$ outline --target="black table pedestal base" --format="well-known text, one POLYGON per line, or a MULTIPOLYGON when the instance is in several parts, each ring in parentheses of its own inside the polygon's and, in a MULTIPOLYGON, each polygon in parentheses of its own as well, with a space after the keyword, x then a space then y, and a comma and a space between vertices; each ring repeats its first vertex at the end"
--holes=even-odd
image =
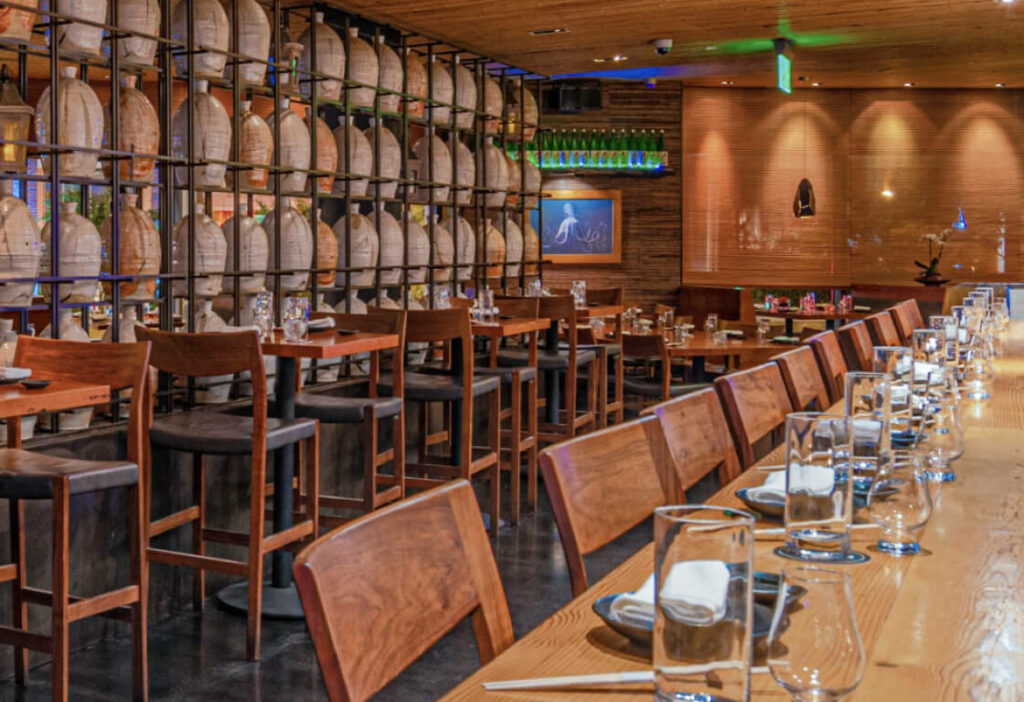
MULTIPOLYGON (((302 620, 304 616, 300 600, 294 584, 284 588, 275 587, 266 581, 263 588, 261 617, 270 619, 291 620, 302 620)), ((217 599, 228 609, 236 613, 245 614, 248 610, 248 583, 242 582, 228 586, 216 594, 217 599)))

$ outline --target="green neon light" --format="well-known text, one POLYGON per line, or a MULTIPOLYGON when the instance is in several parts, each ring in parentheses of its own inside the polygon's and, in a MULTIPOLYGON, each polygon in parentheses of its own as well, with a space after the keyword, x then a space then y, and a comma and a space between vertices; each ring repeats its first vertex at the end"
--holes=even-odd
POLYGON ((792 64, 790 59, 785 55, 781 53, 777 55, 777 83, 778 89, 784 93, 789 94, 792 92, 791 79, 791 72, 792 64))

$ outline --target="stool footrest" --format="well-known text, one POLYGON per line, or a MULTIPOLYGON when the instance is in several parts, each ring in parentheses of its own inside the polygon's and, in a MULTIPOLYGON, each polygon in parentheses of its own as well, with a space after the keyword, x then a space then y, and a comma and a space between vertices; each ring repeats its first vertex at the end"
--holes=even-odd
POLYGON ((152 561, 170 565, 183 566, 195 569, 211 570, 244 577, 248 576, 248 567, 245 562, 208 556, 202 556, 194 554, 163 549, 149 548, 146 556, 152 561))
POLYGON ((68 611, 68 618, 71 622, 97 615, 125 605, 133 604, 139 600, 139 587, 135 585, 130 585, 92 597, 77 599, 69 604, 68 611))
MULTIPOLYGON (((22 598, 25 602, 41 606, 52 607, 52 591, 31 587, 23 587, 21 590, 22 598)), ((131 622, 131 610, 124 606, 116 605, 94 614, 127 622, 131 622)), ((88 599, 71 595, 69 599, 72 609, 75 603, 88 599)), ((137 596, 129 602, 131 603, 137 601, 137 596)))
POLYGON ((52 648, 52 640, 50 636, 20 630, 10 626, 0 625, 0 643, 18 646, 30 649, 49 653, 52 648))
POLYGON ((264 553, 276 550, 294 541, 298 541, 310 535, 313 535, 313 522, 309 520, 294 525, 282 531, 271 534, 263 539, 261 548, 264 553))
POLYGON ((205 528, 202 531, 202 537, 203 541, 207 541, 247 547, 249 544, 249 534, 247 533, 219 529, 205 528))
POLYGON ((151 522, 149 526, 149 537, 151 538, 189 523, 198 520, 200 516, 200 510, 198 505, 195 505, 151 522))

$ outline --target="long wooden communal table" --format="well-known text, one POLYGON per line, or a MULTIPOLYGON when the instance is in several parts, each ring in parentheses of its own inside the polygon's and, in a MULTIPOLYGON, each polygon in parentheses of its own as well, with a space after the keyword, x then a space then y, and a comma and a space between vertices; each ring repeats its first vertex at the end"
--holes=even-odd
POLYGON ((754 337, 729 337, 725 343, 719 344, 714 342, 713 335, 705 331, 695 331, 686 342, 675 342, 668 344, 669 356, 673 358, 692 358, 694 379, 706 380, 705 361, 706 357, 727 356, 735 356, 749 360, 761 358, 767 360, 767 358, 797 347, 797 345, 777 343, 771 340, 762 341, 754 337))
MULTIPOLYGON (((992 399, 983 403, 964 403, 964 417, 968 432, 965 456, 955 464, 959 481, 939 488, 935 512, 921 539, 924 555, 896 559, 871 550, 868 564, 840 567, 852 575, 856 617, 867 654, 865 677, 851 699, 866 701, 933 702, 951 700, 1018 702, 1024 695, 1024 518, 1024 325, 1013 328, 1007 356, 997 361, 997 379, 992 399)), ((624 638, 608 629, 590 608, 599 596, 636 589, 653 570, 653 545, 648 545, 448 694, 444 699, 492 702, 599 700, 605 702, 650 701, 651 684, 581 690, 485 692, 483 681, 649 669, 650 661, 624 638)), ((735 489, 764 481, 765 472, 752 469, 718 492, 709 503, 740 507, 735 489)), ((790 700, 769 674, 751 678, 754 700, 790 700)), ((756 568, 777 572, 786 562, 770 553, 779 542, 757 538, 756 568)), ((862 551, 878 539, 876 530, 853 531, 854 547, 862 551)), ((776 448, 760 464, 781 463, 782 451, 776 448)))

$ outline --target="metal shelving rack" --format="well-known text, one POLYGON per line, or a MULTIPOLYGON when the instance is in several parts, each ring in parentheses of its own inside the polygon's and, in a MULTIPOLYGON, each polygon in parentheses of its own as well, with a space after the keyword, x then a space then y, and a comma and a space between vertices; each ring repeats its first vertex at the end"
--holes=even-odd
MULTIPOLYGON (((430 291, 438 284, 434 250, 439 226, 434 215, 443 206, 472 212, 476 231, 476 261, 459 261, 457 222, 452 235, 456 251, 448 287, 457 295, 460 266, 473 264, 471 283, 477 289, 486 284, 509 291, 525 288, 528 267, 536 267, 536 278, 543 274, 543 261, 521 261, 518 275, 487 281, 486 217, 495 212, 505 237, 506 214, 517 214, 525 237, 528 221, 527 197, 540 198, 540 192, 526 193, 526 171, 521 167, 516 206, 486 207, 486 187, 473 186, 469 205, 457 204, 459 154, 454 142, 464 138, 477 153, 477 184, 486 183, 486 158, 481 158, 488 114, 475 108, 472 129, 459 128, 456 121, 465 108, 435 100, 429 63, 459 57, 476 79, 480 103, 487 75, 499 80, 505 106, 518 91, 518 116, 500 115, 500 149, 520 140, 529 126, 524 115, 525 91, 532 91, 539 102, 542 78, 436 40, 362 18, 328 2, 296 3, 279 0, 258 0, 271 22, 271 56, 264 58, 239 55, 239 26, 232 22, 227 52, 204 46, 191 51, 196 0, 184 0, 189 18, 184 41, 171 39, 172 0, 161 0, 160 36, 152 36, 4 0, 0 5, 35 12, 37 20, 28 43, 0 39, 0 63, 16 62, 19 91, 29 101, 29 72, 46 61, 50 85, 57 86, 61 64, 79 65, 79 78, 96 87, 95 72, 109 71, 110 124, 105 147, 95 150, 102 162, 110 162, 110 178, 70 178, 59 175, 59 158, 69 149, 58 145, 59 90, 51 90, 51 143, 28 142, 29 158, 51 157, 50 174, 0 174, 0 178, 18 181, 21 194, 29 182, 48 183, 51 202, 50 274, 32 280, 51 289, 50 303, 0 310, 18 313, 21 331, 27 328, 30 313, 48 312, 53 336, 60 336, 59 312, 68 307, 82 308, 83 325, 88 327, 91 307, 109 307, 113 336, 118 339, 121 308, 134 305, 140 313, 146 302, 121 299, 120 282, 142 277, 119 275, 121 234, 119 196, 125 188, 154 188, 157 197, 162 258, 156 303, 161 330, 176 328, 173 282, 185 280, 181 325, 194 330, 197 305, 195 221, 189 218, 186 272, 172 273, 172 230, 201 201, 211 215, 214 193, 228 193, 236 216, 244 199, 249 215, 254 217, 256 198, 270 199, 280 213, 281 197, 308 199, 313 245, 308 291, 314 306, 320 293, 343 300, 348 310, 353 275, 368 269, 351 267, 351 217, 346 217, 344 265, 333 270, 345 285, 321 285, 316 275, 328 271, 318 267, 317 217, 323 205, 324 221, 330 226, 353 207, 391 210, 402 228, 405 245, 398 285, 382 285, 379 254, 372 289, 377 301, 386 289, 400 289, 400 305, 410 303, 409 227, 406 215, 413 204, 409 188, 427 189, 423 227, 431 240, 426 281, 430 291), (314 179, 327 173, 316 170, 316 125, 311 119, 311 164, 307 170, 280 166, 280 129, 274 129, 274 153, 265 190, 243 186, 239 172, 262 166, 237 160, 196 162, 192 109, 187 111, 188 133, 184 159, 173 157, 172 120, 177 96, 194 105, 195 81, 176 75, 174 57, 187 56, 188 75, 193 77, 196 53, 207 52, 226 55, 230 78, 210 81, 210 89, 231 111, 233 159, 239 158, 241 101, 268 98, 280 110, 281 74, 295 71, 280 55, 286 33, 313 23, 316 12, 325 12, 325 22, 337 31, 349 56, 349 28, 356 28, 377 52, 378 39, 390 45, 403 63, 403 89, 396 93, 377 85, 366 85, 351 79, 351 61, 347 61, 341 101, 322 100, 310 89, 308 101, 294 94, 291 101, 308 106, 313 115, 333 119, 344 115, 345 158, 334 175, 342 192, 318 192, 314 179), (80 188, 83 214, 88 212, 90 186, 110 188, 112 236, 108 253, 111 273, 98 276, 109 292, 96 301, 62 303, 58 285, 84 279, 62 275, 60 268, 60 201, 66 188, 80 188), (118 86, 122 75, 135 75, 140 91, 155 85, 160 126, 160 154, 140 154, 118 151, 118 86), (374 120, 374 171, 366 197, 352 196, 351 159, 348 130, 361 127, 357 124, 374 120), (72 21, 104 30, 102 55, 90 57, 63 51, 55 40, 58 26, 72 21), (157 41, 156 59, 153 66, 121 65, 115 41, 130 35, 157 41), (387 125, 401 144, 401 169, 397 180, 380 177, 381 131, 387 125), (452 184, 434 182, 432 137, 439 132, 448 136, 452 161, 452 184), (409 93, 406 49, 426 60, 429 93, 425 99, 409 93), (155 158, 153 182, 133 182, 120 178, 120 161, 140 157, 155 158), (197 186, 195 168, 221 162, 234 177, 228 188, 197 186), (243 85, 239 78, 239 64, 253 61, 266 62, 268 75, 263 86, 243 85), (426 173, 411 178, 411 146, 419 131, 427 138, 426 173), (407 108, 396 114, 381 111, 380 96, 397 95, 405 108, 412 101, 424 103, 424 116, 413 116, 407 108), (285 171, 305 171, 309 191, 286 193, 281 186, 285 171), (352 105, 350 88, 372 88, 376 95, 372 109, 352 105), (451 111, 447 124, 437 124, 430 117, 434 110, 447 107, 451 111), (392 181, 399 186, 395 197, 381 197, 381 186, 392 181), (435 186, 450 187, 448 200, 435 202, 435 186), (176 184, 174 167, 185 167, 185 182, 176 184)), ((242 297, 238 278, 255 273, 241 268, 240 227, 236 225, 218 308, 239 318, 242 297)), ((310 68, 297 71, 300 83, 311 84, 328 78, 317 70, 316 42, 312 43, 310 68)), ((281 301, 281 276, 298 272, 268 265, 266 287, 281 301)), ((281 261, 280 215, 273 231, 267 231, 274 254, 270 261, 281 261)), ((239 0, 230 0, 230 17, 239 17, 239 0)), ((109 0, 110 17, 117 18, 119 0, 109 0)), ((459 73, 450 69, 455 97, 459 73)), ((165 378, 161 395, 172 390, 165 378)), ((433 306, 433 295, 426 295, 426 304, 433 306)))

